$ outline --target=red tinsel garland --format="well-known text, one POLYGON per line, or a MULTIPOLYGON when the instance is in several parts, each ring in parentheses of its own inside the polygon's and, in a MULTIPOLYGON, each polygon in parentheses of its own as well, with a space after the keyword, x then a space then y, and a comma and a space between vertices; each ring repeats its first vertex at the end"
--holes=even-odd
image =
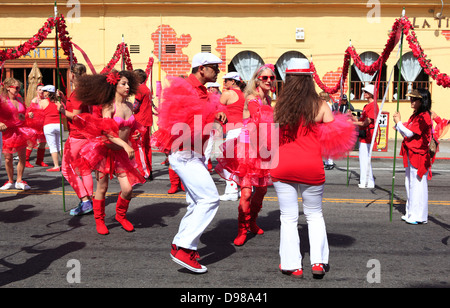
MULTIPOLYGON (((431 60, 427 59, 425 54, 417 39, 413 25, 406 16, 396 20, 389 35, 389 37, 381 56, 372 65, 368 66, 361 61, 360 57, 353 46, 349 46, 345 52, 343 69, 341 79, 345 81, 348 74, 348 68, 350 61, 350 57, 353 59, 355 66, 364 73, 372 75, 386 62, 399 40, 400 30, 405 35, 414 56, 418 61, 425 73, 432 77, 438 85, 445 88, 450 87, 450 76, 442 72, 431 64, 431 60)), ((71 40, 66 29, 66 24, 63 16, 55 18, 51 17, 45 22, 43 27, 31 38, 26 42, 16 47, 0 50, 0 64, 7 60, 14 60, 27 54, 39 46, 46 38, 56 25, 58 25, 58 32, 62 48, 69 61, 70 54, 73 48, 71 40)), ((102 73, 107 73, 111 71, 122 55, 125 62, 127 70, 133 70, 130 54, 128 48, 125 43, 120 43, 117 47, 112 59, 102 71, 102 73)), ((313 63, 310 64, 314 74, 314 79, 321 89, 330 94, 334 94, 340 90, 341 82, 331 88, 326 86, 320 79, 313 63)), ((153 58, 150 58, 146 71, 148 76, 153 64, 153 58)), ((77 63, 77 60, 72 51, 73 63, 77 63)))
MULTIPOLYGON (((417 39, 413 25, 406 16, 405 16, 396 20, 389 35, 389 37, 381 56, 373 63, 369 66, 364 64, 353 46, 349 46, 345 51, 343 71, 341 77, 345 81, 347 76, 350 57, 352 58, 356 67, 364 73, 372 75, 387 61, 392 51, 398 42, 402 30, 404 35, 405 35, 414 56, 416 58, 426 74, 430 76, 436 81, 438 85, 445 88, 450 87, 450 77, 444 73, 440 73, 439 69, 431 64, 431 60, 427 59, 425 54, 417 39)), ((313 63, 311 63, 311 68, 313 71, 314 80, 322 90, 330 94, 335 94, 340 90, 341 85, 340 80, 337 85, 331 88, 326 86, 320 79, 315 68, 313 63)))
MULTIPOLYGON (((46 39, 48 35, 53 29, 58 24, 58 34, 60 39, 61 45, 65 55, 69 58, 72 47, 71 39, 68 35, 64 18, 63 16, 55 18, 51 17, 45 22, 43 27, 39 29, 38 33, 36 34, 26 42, 16 47, 12 48, 8 48, 0 51, 0 63, 9 60, 13 60, 23 56, 27 54, 36 48, 46 39)), ((75 64, 77 61, 75 57, 73 57, 75 64)))
POLYGON ((133 67, 131 61, 130 55, 128 49, 128 48, 125 43, 121 42, 123 43, 118 44, 115 52, 111 60, 101 72, 101 74, 108 73, 111 71, 120 59, 122 57, 123 57, 126 65, 126 69, 129 70, 133 70, 133 67))

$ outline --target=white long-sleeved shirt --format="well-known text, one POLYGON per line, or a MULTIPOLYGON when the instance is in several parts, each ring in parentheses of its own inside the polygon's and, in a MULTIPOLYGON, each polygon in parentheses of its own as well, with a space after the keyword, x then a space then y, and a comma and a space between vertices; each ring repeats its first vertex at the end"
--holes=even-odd
POLYGON ((403 125, 402 122, 398 122, 395 127, 396 127, 397 131, 399 131, 402 136, 404 137, 411 138, 414 134, 414 133, 403 125))

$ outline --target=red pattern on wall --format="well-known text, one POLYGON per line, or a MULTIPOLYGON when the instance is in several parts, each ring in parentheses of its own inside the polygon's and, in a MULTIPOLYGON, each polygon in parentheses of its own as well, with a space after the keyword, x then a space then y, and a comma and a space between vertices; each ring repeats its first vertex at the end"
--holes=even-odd
POLYGON ((443 30, 442 33, 443 35, 446 39, 448 42, 450 39, 450 31, 448 30, 443 30))
POLYGON ((220 39, 217 40, 217 46, 216 51, 220 53, 220 57, 223 62, 220 66, 220 70, 222 71, 226 71, 227 67, 226 58, 226 45, 229 45, 242 44, 238 39, 233 36, 229 35, 227 37, 220 39))
MULTIPOLYGON (((337 71, 331 71, 326 73, 322 78, 323 83, 327 86, 329 87, 333 87, 338 83, 342 73, 342 67, 339 67, 337 71)), ((340 91, 339 91, 335 94, 330 96, 337 102, 340 96, 340 91)), ((348 80, 347 80, 344 85, 343 93, 348 95, 347 90, 348 92, 348 80)))
POLYGON ((161 30, 161 69, 165 71, 167 75, 174 76, 187 76, 191 69, 191 65, 189 61, 189 57, 183 53, 182 49, 188 46, 192 39, 189 34, 184 34, 179 37, 177 37, 175 30, 168 25, 161 25, 151 36, 152 40, 154 43, 154 56, 159 59, 159 40, 160 28, 161 30), (166 53, 166 45, 175 45, 175 53, 166 53))

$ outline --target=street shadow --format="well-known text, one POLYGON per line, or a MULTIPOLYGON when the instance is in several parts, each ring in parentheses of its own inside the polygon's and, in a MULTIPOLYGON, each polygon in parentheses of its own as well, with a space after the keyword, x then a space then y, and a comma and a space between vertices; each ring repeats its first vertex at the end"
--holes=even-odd
POLYGON ((201 263, 205 265, 213 264, 227 258, 236 252, 236 248, 233 241, 237 233, 237 216, 236 219, 226 219, 218 221, 218 222, 214 228, 210 230, 203 233, 200 240, 205 246, 199 249, 198 251, 201 257, 201 263))
POLYGON ((14 209, 9 211, 5 210, 0 210, 0 222, 5 223, 18 223, 30 220, 40 215, 41 211, 29 210, 34 208, 36 207, 32 205, 28 205, 22 204, 24 205, 19 205, 15 208, 14 209))
MULTIPOLYGON (((236 252, 236 247, 233 242, 237 232, 237 212, 236 219, 227 219, 219 221, 214 228, 204 233, 201 238, 201 242, 206 246, 198 250, 202 258, 201 263, 206 266, 220 261, 227 258, 236 252)), ((257 223, 265 232, 279 230, 280 226, 280 212, 278 210, 267 213, 265 216, 258 217, 257 223)), ((356 242, 355 238, 343 234, 327 233, 329 246, 342 247, 350 247, 356 242)), ((300 248, 302 256, 309 253, 310 248, 309 241, 309 237, 307 224, 299 224, 300 248)), ((246 243, 259 236, 248 232, 246 243)), ((298 213, 302 216, 303 212, 298 213)))
MULTIPOLYGON (((186 207, 186 204, 173 202, 162 202, 160 203, 156 203, 149 205, 143 206, 133 210, 131 202, 127 215, 127 219, 133 224, 136 229, 145 228, 150 228, 154 226, 166 227, 169 225, 165 222, 165 218, 169 217, 173 217, 177 216, 180 212, 180 210, 186 207)), ((116 225, 111 225, 111 227, 115 227, 116 225)), ((119 226, 118 222, 117 226, 119 226)))
POLYGON ((36 275, 45 270, 55 261, 60 259, 66 255, 82 249, 87 245, 83 242, 69 242, 52 249, 37 250, 31 247, 23 247, 20 253, 34 254, 36 255, 31 257, 21 264, 16 264, 9 262, 4 258, 0 259, 0 265, 9 269, 0 273, 0 287, 19 281, 27 279, 36 275))

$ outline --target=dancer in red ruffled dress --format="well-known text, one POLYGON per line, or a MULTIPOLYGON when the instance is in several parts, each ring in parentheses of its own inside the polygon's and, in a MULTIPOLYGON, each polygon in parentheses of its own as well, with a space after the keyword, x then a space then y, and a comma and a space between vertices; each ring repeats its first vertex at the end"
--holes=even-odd
POLYGON ((327 103, 321 101, 316 91, 308 59, 291 59, 286 74, 286 82, 280 94, 274 111, 276 123, 280 125, 279 137, 280 142, 277 163, 270 172, 279 202, 281 227, 280 232, 280 269, 285 274, 300 278, 303 274, 298 225, 299 212, 298 203, 298 191, 301 191, 303 210, 308 226, 308 230, 310 250, 310 258, 314 278, 323 278, 328 263, 329 251, 325 223, 322 212, 322 201, 325 179, 325 173, 322 158, 341 158, 352 149, 356 141, 356 131, 349 115, 339 114, 333 114, 327 103))
POLYGON ((105 197, 108 187, 109 179, 116 175, 121 188, 116 207, 116 219, 123 227, 128 232, 134 231, 134 226, 126 219, 126 215, 132 195, 133 186, 140 183, 144 183, 145 179, 137 169, 137 165, 134 159, 134 151, 129 142, 135 130, 140 129, 140 125, 135 119, 133 113, 133 104, 126 99, 136 93, 138 85, 134 72, 126 71, 118 72, 114 71, 106 75, 87 75, 79 77, 76 98, 88 106, 95 105, 102 105, 102 119, 98 118, 94 115, 85 113, 77 115, 73 118, 73 124, 89 141, 80 152, 81 159, 68 162, 80 175, 85 175, 96 169, 97 181, 97 187, 93 201, 93 209, 97 232, 104 235, 110 233, 104 222, 105 212, 105 197))
POLYGON ((91 107, 83 104, 82 102, 76 99, 76 95, 78 78, 86 74, 86 66, 78 62, 71 67, 69 76, 69 80, 74 84, 75 88, 67 100, 65 96, 61 91, 58 92, 61 98, 62 103, 56 102, 58 109, 67 119, 69 134, 65 143, 62 164, 62 174, 72 187, 80 200, 78 206, 70 210, 70 215, 74 216, 86 214, 92 212, 93 180, 91 172, 80 177, 71 166, 70 162, 80 158, 80 152, 89 141, 83 134, 79 132, 72 122, 75 116, 82 113, 91 113, 91 107))
POLYGON ((19 94, 20 86, 20 82, 13 78, 7 78, 4 82, 3 88, 0 94, 0 123, 3 123, 7 128, 2 132, 3 136, 3 146, 2 150, 5 157, 5 166, 8 176, 8 180, 0 189, 5 190, 15 186, 16 189, 27 190, 31 188, 23 179, 23 175, 26 162, 26 145, 35 144, 37 131, 35 129, 25 126, 25 116, 26 108, 19 94), (17 152, 19 158, 19 162, 17 166, 17 178, 14 186, 14 178, 13 154, 17 152))
POLYGON ((260 154, 260 147, 264 144, 259 144, 262 139, 262 133, 267 134, 267 131, 261 131, 261 125, 264 123, 268 124, 273 123, 273 111, 271 105, 271 99, 268 94, 274 88, 276 76, 273 65, 264 65, 254 73, 245 90, 246 101, 244 106, 243 115, 243 123, 244 125, 238 138, 226 142, 222 145, 223 151, 222 157, 217 158, 218 164, 215 169, 224 179, 235 181, 241 188, 241 196, 238 209, 238 234, 234 241, 235 245, 240 246, 244 244, 247 237, 248 230, 256 234, 264 234, 263 230, 257 226, 256 220, 261 209, 263 200, 267 190, 267 186, 271 184, 269 169, 263 167, 264 162, 260 154), (225 170, 230 173, 226 174, 225 170), (252 195, 252 187, 254 191, 252 195))
MULTIPOLYGON (((44 99, 44 93, 41 89, 45 86, 43 84, 39 84, 36 89, 36 97, 32 99, 29 106, 26 111, 26 126, 34 128, 38 132, 37 139, 37 156, 35 164, 38 166, 47 167, 49 166, 43 161, 45 155, 45 151, 46 139, 43 131, 44 121, 44 116, 43 111, 40 107, 39 102, 44 99)), ((27 147, 26 154, 26 167, 29 168, 35 168, 29 161, 30 156, 33 150, 31 147, 27 147)))

